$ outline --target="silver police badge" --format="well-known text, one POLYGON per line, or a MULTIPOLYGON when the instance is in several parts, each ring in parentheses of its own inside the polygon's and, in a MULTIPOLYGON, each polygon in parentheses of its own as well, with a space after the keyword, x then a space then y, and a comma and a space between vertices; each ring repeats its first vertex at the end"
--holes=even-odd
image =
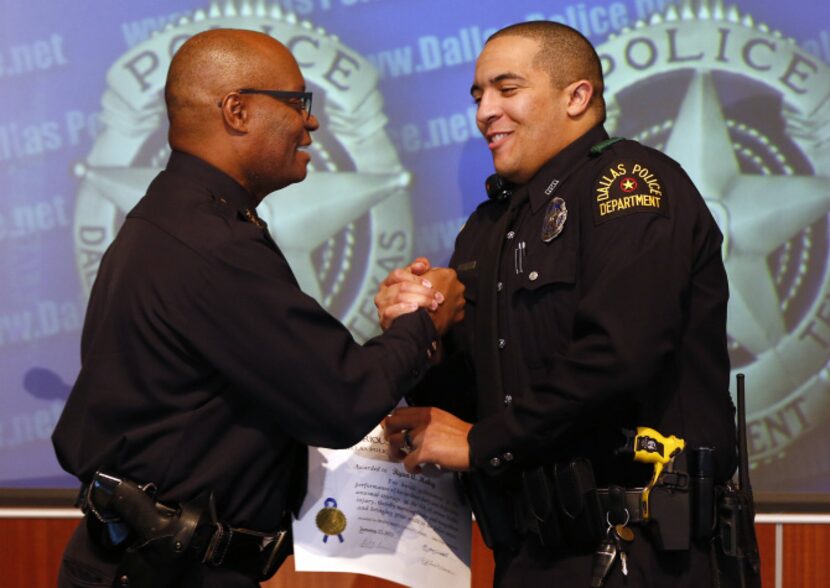
POLYGON ((555 197, 549 204, 546 211, 545 219, 543 224, 541 237, 544 242, 550 242, 559 235, 562 231, 567 218, 568 213, 565 201, 559 197, 555 197))

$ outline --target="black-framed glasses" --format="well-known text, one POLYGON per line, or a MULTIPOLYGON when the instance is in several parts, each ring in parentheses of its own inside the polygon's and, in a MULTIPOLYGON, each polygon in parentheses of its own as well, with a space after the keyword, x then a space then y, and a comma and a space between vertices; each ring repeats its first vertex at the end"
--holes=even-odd
MULTIPOLYGON (((304 92, 273 90, 266 90, 247 88, 237 90, 238 94, 260 94, 267 95, 283 102, 305 113, 305 118, 308 119, 311 113, 312 99, 312 92, 304 92)), ((219 106, 221 107, 222 103, 220 100, 219 106)))

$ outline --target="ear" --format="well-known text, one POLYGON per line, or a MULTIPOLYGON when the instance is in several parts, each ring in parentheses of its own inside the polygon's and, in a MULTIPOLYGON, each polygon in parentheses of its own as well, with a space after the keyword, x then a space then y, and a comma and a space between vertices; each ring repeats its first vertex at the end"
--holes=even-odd
POLYGON ((582 79, 569 84, 565 89, 568 100, 566 110, 568 115, 573 118, 578 118, 588 110, 594 91, 592 83, 586 79, 582 79))
POLYGON ((247 133, 249 114, 245 103, 238 92, 231 92, 225 96, 223 100, 219 103, 225 125, 231 130, 240 133, 247 133))

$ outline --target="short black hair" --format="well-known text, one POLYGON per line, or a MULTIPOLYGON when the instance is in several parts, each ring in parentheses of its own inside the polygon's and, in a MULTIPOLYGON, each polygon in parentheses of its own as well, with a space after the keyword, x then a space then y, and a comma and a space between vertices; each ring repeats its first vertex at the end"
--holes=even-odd
POLYGON ((534 60, 534 65, 547 72, 555 86, 560 89, 577 80, 586 79, 593 85, 594 91, 591 101, 593 107, 598 108, 603 121, 605 117, 605 102, 603 96, 604 84, 601 61, 595 49, 588 39, 575 29, 563 24, 551 21, 528 21, 507 26, 492 34, 487 41, 506 36, 519 36, 538 41, 540 48, 534 60))

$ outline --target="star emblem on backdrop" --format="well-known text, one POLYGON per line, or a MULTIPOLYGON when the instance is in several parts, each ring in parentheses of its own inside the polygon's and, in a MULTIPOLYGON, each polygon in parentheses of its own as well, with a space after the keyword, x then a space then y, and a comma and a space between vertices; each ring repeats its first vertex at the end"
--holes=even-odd
MULTIPOLYGON (((340 232, 345 225, 362 217, 374 206, 408 184, 410 175, 406 172, 382 174, 354 172, 322 172, 311 170, 304 182, 286 187, 266 197, 259 207, 259 211, 268 224, 270 232, 285 254, 304 291, 316 299, 321 300, 322 294, 313 263, 312 254, 320 245, 340 232)), ((75 166, 75 175, 89 183, 101 197, 113 203, 123 215, 127 214, 144 194, 147 187, 162 168, 152 167, 128 168, 91 167, 80 163, 75 166)))
POLYGON ((827 177, 790 175, 783 176, 743 174, 735 155, 727 124, 711 75, 705 71, 696 71, 683 100, 665 148, 666 153, 681 163, 705 199, 724 235, 724 260, 730 283, 730 297, 728 309, 728 331, 735 340, 756 356, 774 347, 787 333, 775 284, 767 263, 768 255, 830 211, 830 182, 827 177))

